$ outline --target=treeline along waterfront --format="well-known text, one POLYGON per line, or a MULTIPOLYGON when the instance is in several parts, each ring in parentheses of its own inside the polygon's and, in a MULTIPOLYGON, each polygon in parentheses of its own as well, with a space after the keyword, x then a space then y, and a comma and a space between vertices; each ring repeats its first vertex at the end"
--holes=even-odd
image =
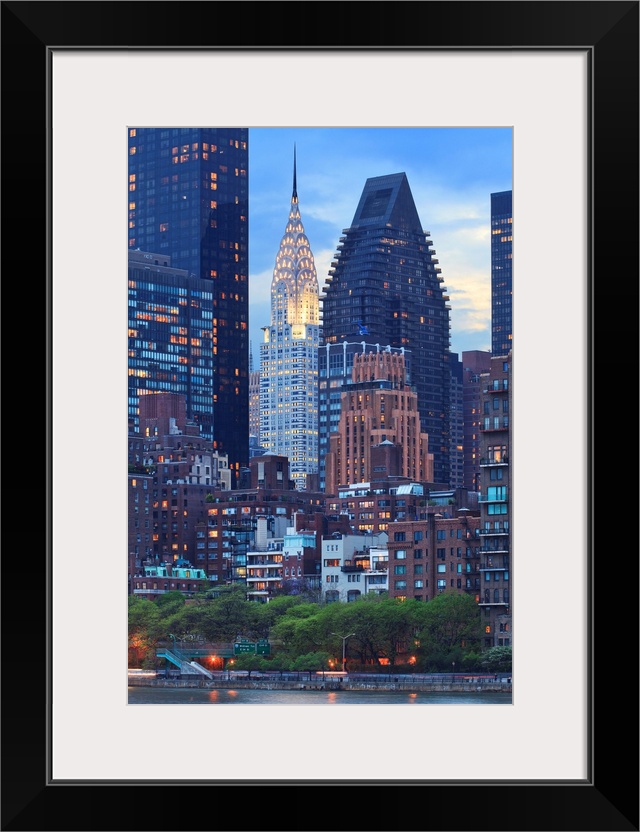
POLYGON ((445 592, 427 603, 370 595, 349 603, 317 603, 304 596, 282 595, 263 605, 247 601, 242 586, 222 587, 214 597, 204 593, 188 602, 180 592, 169 592, 155 600, 129 597, 129 669, 148 671, 150 675, 132 680, 135 685, 143 684, 202 687, 285 685, 294 689, 304 684, 334 685, 345 691, 347 685, 422 685, 421 689, 441 689, 440 685, 478 687, 510 685, 511 647, 498 647, 482 650, 482 622, 479 608, 472 597, 445 592))

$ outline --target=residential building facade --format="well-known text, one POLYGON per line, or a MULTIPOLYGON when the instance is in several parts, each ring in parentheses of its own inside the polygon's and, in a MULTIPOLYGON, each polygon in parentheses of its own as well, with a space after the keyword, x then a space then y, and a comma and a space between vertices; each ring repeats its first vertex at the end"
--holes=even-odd
POLYGON ((379 534, 347 534, 335 533, 322 539, 321 570, 322 599, 327 603, 340 602, 353 602, 370 593, 380 595, 388 591, 388 552, 386 548, 387 534, 383 532, 379 534))
POLYGON ((389 555, 389 596, 402 599, 412 598, 418 601, 428 601, 445 592, 454 592, 471 595, 478 602, 481 592, 479 515, 465 507, 459 507, 447 518, 439 511, 430 512, 425 520, 394 523, 389 535, 388 549, 389 555))
POLYGON ((482 418, 481 492, 479 502, 481 513, 481 563, 482 588, 479 600, 482 611, 485 634, 484 647, 508 646, 512 644, 513 604, 511 575, 512 505, 512 425, 511 421, 512 399, 512 354, 492 357, 489 373, 483 375, 482 418))

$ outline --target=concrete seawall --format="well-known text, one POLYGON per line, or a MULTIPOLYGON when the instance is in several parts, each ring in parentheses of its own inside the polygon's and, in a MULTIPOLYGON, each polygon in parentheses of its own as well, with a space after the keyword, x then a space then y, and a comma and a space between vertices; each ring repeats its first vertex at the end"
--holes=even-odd
POLYGON ((462 692, 466 693, 481 692, 512 692, 511 682, 492 681, 472 682, 424 682, 401 679, 397 681, 355 680, 329 680, 291 681, 235 679, 234 680, 182 679, 173 679, 129 676, 129 686, 136 687, 226 689, 281 690, 321 690, 364 691, 369 690, 419 692, 462 692))

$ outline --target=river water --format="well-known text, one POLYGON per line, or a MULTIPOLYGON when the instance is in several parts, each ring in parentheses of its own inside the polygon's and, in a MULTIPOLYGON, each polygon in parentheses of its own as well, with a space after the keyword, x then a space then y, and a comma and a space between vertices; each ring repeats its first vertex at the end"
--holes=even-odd
POLYGON ((155 705, 177 704, 184 705, 211 704, 292 705, 350 704, 392 704, 399 705, 414 704, 437 705, 476 705, 481 704, 512 705, 512 692, 413 692, 380 690, 356 691, 284 690, 172 688, 171 688, 128 687, 128 704, 155 705))

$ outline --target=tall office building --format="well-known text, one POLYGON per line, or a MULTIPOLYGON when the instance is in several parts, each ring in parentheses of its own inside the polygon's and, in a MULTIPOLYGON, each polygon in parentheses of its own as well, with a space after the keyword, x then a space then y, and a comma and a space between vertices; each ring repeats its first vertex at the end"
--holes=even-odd
POLYGON ((169 393, 181 395, 187 403, 184 415, 196 423, 204 440, 212 441, 214 412, 212 395, 213 381, 212 344, 210 334, 213 305, 211 283, 190 275, 187 270, 173 268, 170 256, 150 252, 128 251, 128 429, 135 434, 142 431, 139 399, 148 393, 169 393))
POLYGON ((512 191, 491 193, 491 351, 494 356, 507 355, 512 348, 513 328, 512 297, 512 251, 513 229, 512 191))
POLYGON ((319 291, 314 258, 302 223, 297 192, 295 150, 294 153, 293 188, 288 221, 277 252, 271 287, 271 325, 263 327, 264 339, 260 349, 260 444, 271 452, 288 457, 291 477, 300 491, 307 487, 307 476, 318 472, 318 395, 319 291))
POLYGON ((355 340, 365 335, 367 342, 406 348, 411 352, 411 384, 416 388, 423 432, 429 435, 429 449, 434 458, 434 480, 447 484, 450 476, 449 454, 450 440, 450 309, 429 233, 423 230, 405 172, 367 179, 350 228, 343 231, 323 295, 323 341, 329 344, 355 340))
POLYGON ((428 451, 428 438, 420 429, 420 416, 417 406, 417 394, 407 383, 404 355, 389 351, 361 353, 354 355, 351 383, 344 386, 341 395, 341 412, 337 432, 331 435, 329 450, 326 460, 326 492, 334 496, 338 494, 338 487, 370 482, 387 476, 404 477, 419 483, 433 481, 433 457, 428 451))
POLYGON ((458 355, 453 353, 450 357, 451 377, 450 410, 450 475, 448 481, 449 486, 453 489, 457 489, 463 487, 464 461, 464 425, 463 402, 463 375, 462 364, 458 355))
POLYGON ((320 347, 318 365, 318 409, 319 415, 318 436, 319 458, 319 489, 324 491, 326 487, 326 455, 328 454, 331 434, 337 432, 341 413, 341 392, 345 386, 351 384, 353 366, 356 356, 362 353, 378 352, 382 350, 396 354, 402 354, 404 358, 407 385, 411 385, 410 352, 402 347, 396 349, 386 345, 368 343, 364 340, 357 341, 342 341, 338 343, 327 343, 320 347))
MULTIPOLYGON (((170 344, 187 346, 194 361, 186 391, 188 416, 202 425, 203 435, 211 436, 214 449, 227 454, 236 485, 241 469, 247 467, 249 438, 248 393, 248 130, 244 128, 130 128, 128 132, 128 248, 170 257, 171 266, 206 285, 207 298, 183 297, 167 312, 156 311, 150 298, 149 315, 165 314, 171 330, 170 344), (205 319, 200 335, 187 331, 177 319, 187 313, 184 307, 187 303, 205 319)), ((169 368, 165 379, 170 383, 175 373, 169 368)))
POLYGON ((481 375, 489 372, 491 365, 491 353, 487 351, 476 351, 462 351, 463 429, 463 487, 471 491, 476 492, 480 490, 480 467, 483 414, 482 395, 485 385, 481 375))

